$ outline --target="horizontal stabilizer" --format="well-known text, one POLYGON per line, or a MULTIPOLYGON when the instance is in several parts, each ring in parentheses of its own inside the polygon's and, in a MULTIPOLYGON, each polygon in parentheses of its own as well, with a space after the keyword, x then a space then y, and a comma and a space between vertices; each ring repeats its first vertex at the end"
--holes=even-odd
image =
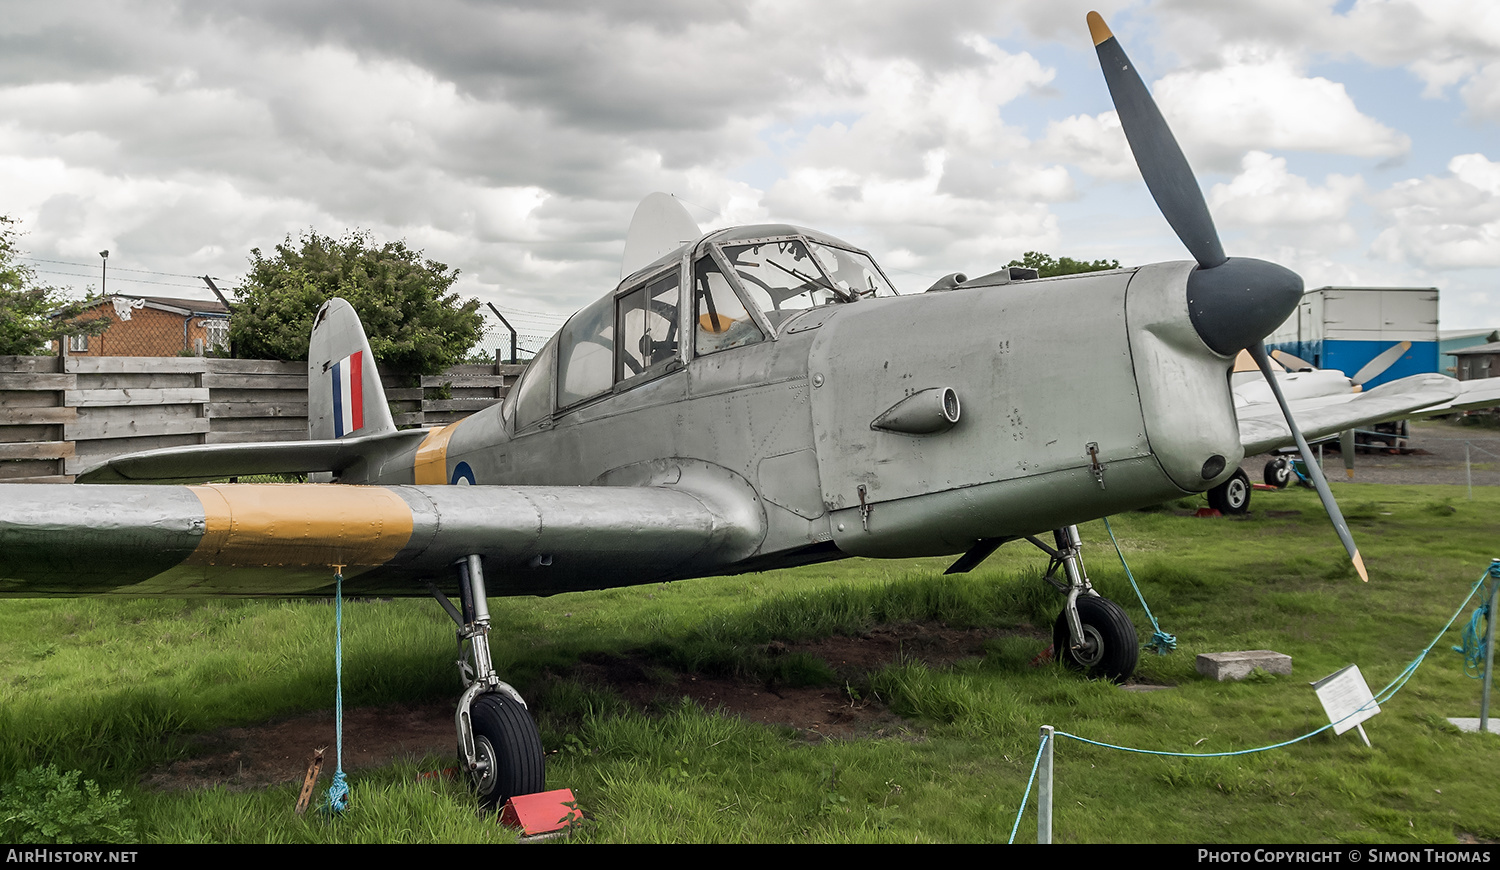
POLYGON ((330 440, 240 444, 198 445, 158 449, 113 457, 87 469, 77 476, 78 483, 196 483, 242 476, 274 474, 342 473, 359 463, 394 454, 419 442, 428 434, 428 430, 402 430, 373 435, 330 440))

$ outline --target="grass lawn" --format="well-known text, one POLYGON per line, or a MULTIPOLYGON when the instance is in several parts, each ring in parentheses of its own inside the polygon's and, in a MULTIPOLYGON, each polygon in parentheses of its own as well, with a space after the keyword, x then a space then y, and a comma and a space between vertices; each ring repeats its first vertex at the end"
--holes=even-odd
MULTIPOLYGON (((548 786, 572 788, 589 818, 573 840, 597 842, 1004 842, 1010 833, 1045 723, 1092 740, 1176 752, 1225 752, 1287 741, 1327 723, 1309 682, 1355 662, 1377 692, 1431 642, 1500 549, 1500 490, 1427 487, 1333 485, 1370 570, 1371 583, 1358 582, 1311 491, 1257 492, 1248 518, 1207 520, 1184 516, 1190 501, 1110 520, 1151 609, 1179 646, 1167 657, 1143 652, 1137 680, 1173 688, 1133 693, 1031 660, 1044 647, 1061 599, 1036 579, 1046 556, 1024 544, 1009 544, 971 575, 944 578, 947 560, 848 561, 787 571, 533 599, 492 599, 495 665, 532 702, 549 756, 548 786), (836 680, 824 662, 767 655, 767 643, 863 633, 875 625, 912 621, 995 630, 983 656, 941 667, 910 658, 837 684, 850 701, 884 704, 905 724, 878 737, 812 742, 791 728, 753 724, 684 700, 641 710, 605 684, 574 677, 578 661, 630 652, 668 668, 798 685, 836 680), (1195 674, 1196 653, 1268 648, 1293 656, 1294 674, 1221 685, 1195 674)), ((318 602, 76 600, 0 600, 0 784, 44 762, 121 792, 134 837, 146 842, 480 842, 510 836, 476 815, 462 785, 417 776, 450 760, 414 759, 354 776, 355 806, 342 820, 291 816, 296 784, 251 791, 157 792, 138 785, 142 773, 185 753, 189 735, 332 706, 332 607, 318 602)), ((1366 729, 1374 746, 1329 732, 1276 751, 1225 758, 1162 758, 1058 741, 1054 837, 1057 842, 1453 843, 1461 838, 1500 839, 1500 738, 1460 733, 1445 718, 1478 716, 1480 682, 1466 677, 1454 644, 1477 599, 1366 729)), ((457 696, 451 624, 431 599, 346 604, 344 691, 348 707, 457 696)), ((1088 570, 1101 591, 1125 607, 1145 640, 1151 630, 1099 521, 1082 527, 1088 570)), ((1020 823, 1019 843, 1035 839, 1034 799, 1020 823)))

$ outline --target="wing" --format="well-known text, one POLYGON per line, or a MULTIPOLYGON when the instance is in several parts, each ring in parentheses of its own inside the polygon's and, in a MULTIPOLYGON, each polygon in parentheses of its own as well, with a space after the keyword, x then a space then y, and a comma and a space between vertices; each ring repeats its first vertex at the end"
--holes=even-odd
POLYGON ((709 493, 668 486, 517 487, 505 486, 357 486, 336 484, 165 486, 15 485, 7 486, 0 510, 0 597, 43 597, 79 595, 289 597, 330 594, 336 566, 341 566, 347 592, 353 595, 425 595, 427 579, 447 586, 453 562, 471 553, 483 556, 490 595, 547 594, 706 575, 752 553, 764 537, 764 519, 755 500, 729 488, 709 493))
POLYGON ((1476 380, 1458 381, 1463 391, 1451 401, 1424 408, 1413 416, 1424 417, 1450 413, 1457 411, 1500 406, 1500 378, 1485 378, 1476 380))
MULTIPOLYGON (((1315 439, 1355 427, 1420 415, 1420 411, 1438 406, 1450 406, 1463 390, 1459 382, 1442 375, 1424 373, 1393 381, 1365 392, 1342 392, 1290 400, 1289 404, 1305 437, 1315 439)), ((1236 407, 1240 437, 1246 456, 1293 444, 1294 440, 1276 404, 1255 402, 1236 407)))

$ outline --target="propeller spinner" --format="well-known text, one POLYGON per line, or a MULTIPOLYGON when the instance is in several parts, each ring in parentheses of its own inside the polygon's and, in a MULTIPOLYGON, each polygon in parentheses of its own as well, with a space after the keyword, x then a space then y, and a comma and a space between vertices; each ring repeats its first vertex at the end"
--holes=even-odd
MULTIPOLYGON (((1187 281, 1187 301, 1192 324, 1207 346, 1226 357, 1248 349, 1269 384, 1303 457, 1312 455, 1276 381, 1262 340, 1291 314, 1303 294, 1304 285, 1299 275, 1277 264, 1250 258, 1227 258, 1195 175, 1149 92, 1118 41, 1097 12, 1089 12, 1087 20, 1108 88, 1138 167, 1163 216, 1199 265, 1187 281)), ((1362 559, 1327 483, 1315 461, 1307 465, 1320 498, 1361 580, 1368 580, 1362 559)))

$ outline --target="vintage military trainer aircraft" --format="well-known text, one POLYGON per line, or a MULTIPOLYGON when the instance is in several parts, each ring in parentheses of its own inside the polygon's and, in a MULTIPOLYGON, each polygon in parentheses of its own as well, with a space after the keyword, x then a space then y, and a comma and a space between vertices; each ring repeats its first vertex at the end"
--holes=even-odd
MULTIPOLYGON (((351 595, 435 595, 457 623, 465 660, 457 723, 463 762, 486 803, 543 789, 542 749, 524 702, 496 673, 488 654, 488 595, 540 595, 801 565, 846 557, 958 556, 949 571, 969 571, 1004 542, 1027 538, 1052 556, 1048 579, 1066 596, 1054 633, 1059 658, 1092 674, 1123 681, 1137 664, 1138 637, 1122 608, 1095 593, 1079 559, 1078 523, 1220 486, 1237 472, 1246 440, 1227 378, 1235 354, 1248 347, 1268 372, 1262 340, 1293 310, 1303 291, 1301 278, 1274 263, 1225 256, 1198 185, 1148 92, 1098 15, 1088 17, 1108 85, 1147 185, 1194 260, 1041 280, 1027 270, 1006 268, 968 281, 955 272, 921 294, 899 295, 868 253, 826 234, 779 223, 702 232, 673 199, 655 194, 641 203, 628 238, 623 281, 573 316, 545 346, 503 403, 442 429, 399 431, 392 423, 363 330, 351 306, 335 298, 319 310, 310 340, 308 442, 173 448, 117 457, 83 474, 71 488, 9 486, 0 513, 0 596, 326 596, 338 565, 351 595), (195 485, 207 480, 271 472, 305 472, 336 483, 195 485)), ((1263 423, 1267 443, 1302 439, 1277 392, 1283 420, 1263 423)), ((1357 568, 1364 570, 1326 484, 1319 491, 1357 568)), ((1437 389, 1418 404, 1450 400, 1457 391, 1437 389)), ((1381 404, 1366 419, 1406 410, 1381 404)))

